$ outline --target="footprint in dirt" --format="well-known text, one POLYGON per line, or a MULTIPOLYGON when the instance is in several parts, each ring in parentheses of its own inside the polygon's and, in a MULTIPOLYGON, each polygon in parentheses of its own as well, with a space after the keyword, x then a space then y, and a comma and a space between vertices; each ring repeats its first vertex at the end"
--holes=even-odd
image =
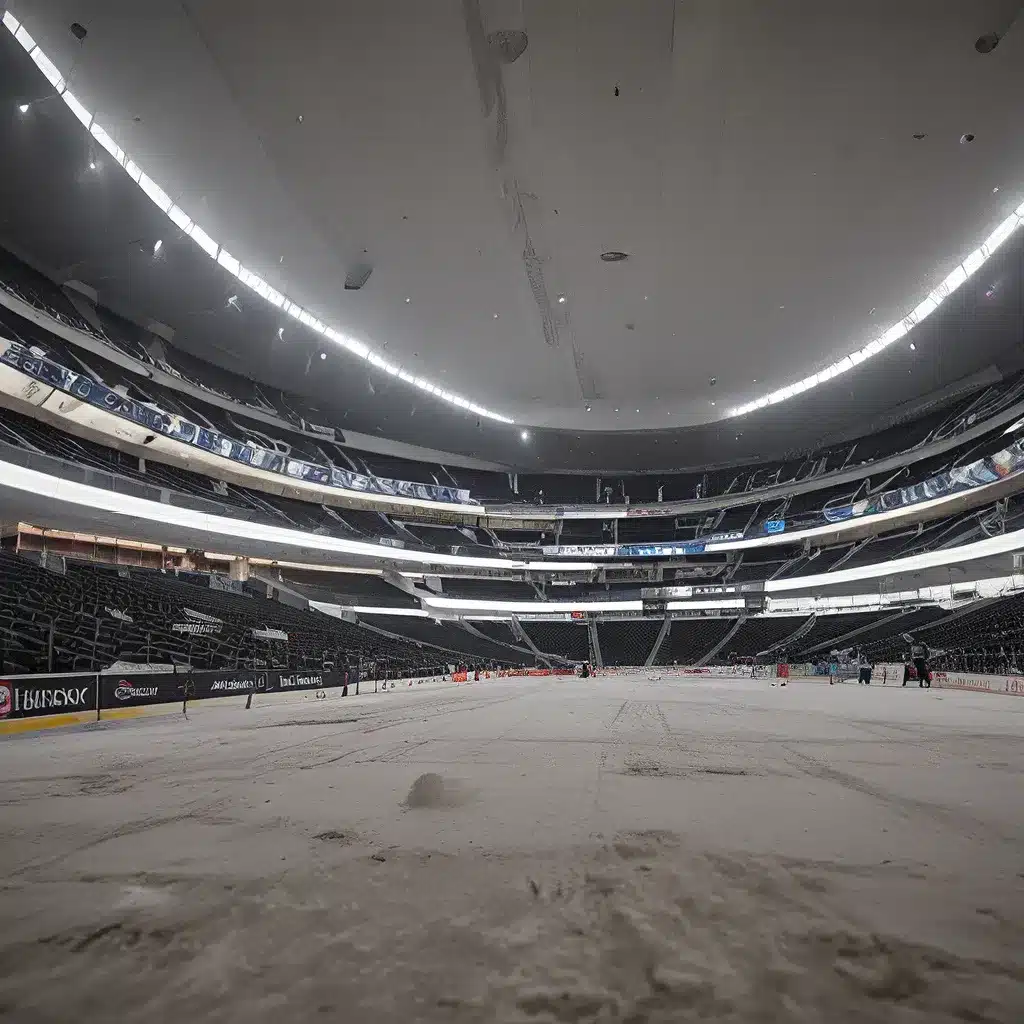
POLYGON ((410 809, 423 809, 451 808, 465 804, 470 798, 470 793, 464 785, 457 780, 446 779, 437 773, 427 773, 418 777, 411 786, 403 806, 410 809))

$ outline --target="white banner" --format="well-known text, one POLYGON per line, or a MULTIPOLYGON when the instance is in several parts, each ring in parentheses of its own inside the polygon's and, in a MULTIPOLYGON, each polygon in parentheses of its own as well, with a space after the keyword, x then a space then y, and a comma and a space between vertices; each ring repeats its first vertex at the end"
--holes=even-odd
POLYGON ((1024 676, 1003 676, 974 673, 933 671, 932 676, 932 687, 970 690, 972 691, 998 693, 1011 695, 1024 696, 1024 676))
POLYGON ((199 622, 218 624, 223 624, 223 620, 214 616, 199 612, 193 609, 187 607, 183 607, 183 611, 187 619, 199 622))
POLYGON ((288 641, 289 637, 288 633, 280 630, 268 628, 262 629, 253 628, 251 631, 252 635, 255 639, 288 641))

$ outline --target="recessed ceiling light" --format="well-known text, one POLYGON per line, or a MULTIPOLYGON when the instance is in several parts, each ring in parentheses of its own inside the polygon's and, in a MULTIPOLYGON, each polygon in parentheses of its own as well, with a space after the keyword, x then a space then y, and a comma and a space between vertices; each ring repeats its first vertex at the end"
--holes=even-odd
POLYGON ((327 356, 326 352, 321 351, 323 352, 320 352, 320 356, 321 360, 326 360, 327 356))
POLYGON ((20 113, 24 114, 28 112, 29 108, 29 104, 20 104, 18 110, 19 108, 20 113))
POLYGON ((163 246, 163 242, 162 239, 158 239, 155 243, 153 247, 153 254, 156 255, 160 252, 163 246))
POLYGON ((283 327, 279 327, 277 333, 278 338, 282 340, 283 340, 283 327))
POLYGON ((96 162, 91 160, 89 166, 91 170, 96 170, 97 166, 96 162))
POLYGON ((297 123, 303 123, 304 119, 304 117, 302 114, 298 114, 296 118, 297 123))
POLYGON ((635 413, 639 413, 640 411, 638 407, 635 411, 637 412, 635 413))
POLYGON ((529 431, 525 430, 522 430, 520 435, 523 442, 528 441, 530 436, 529 431))
POLYGON ((588 405, 585 407, 585 411, 589 412, 591 411, 591 407, 592 406, 588 405))
POLYGON ((410 297, 406 297, 404 301, 407 303, 409 303, 411 302, 411 298, 410 297))
POLYGON ((714 400, 713 401, 712 399, 710 404, 713 406, 716 404, 714 400))
POLYGON ((911 342, 909 347, 911 351, 915 351, 916 347, 915 343, 911 342))
POLYGON ((615 408, 614 410, 617 414, 619 412, 619 408, 615 408))
POLYGON ((557 300, 559 304, 564 304, 566 301, 566 296, 564 295, 559 295, 557 300))
POLYGON ((992 189, 992 193, 994 194, 999 192, 999 187, 997 186, 992 189))
POLYGON ((494 313, 493 316, 494 319, 498 319, 499 318, 499 314, 498 313, 494 313))

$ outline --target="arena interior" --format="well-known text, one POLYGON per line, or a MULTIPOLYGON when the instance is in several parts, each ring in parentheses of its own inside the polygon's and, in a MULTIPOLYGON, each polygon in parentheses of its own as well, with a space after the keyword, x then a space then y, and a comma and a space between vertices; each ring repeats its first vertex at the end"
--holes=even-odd
POLYGON ((26 1024, 67 1022, 651 1022, 1019 1022, 1024 1016, 1024 199, 1024 16, 1018 0, 864 0, 857 4, 692 0, 297 0, 293 2, 0 0, 0 803, 0 1019, 26 1024))

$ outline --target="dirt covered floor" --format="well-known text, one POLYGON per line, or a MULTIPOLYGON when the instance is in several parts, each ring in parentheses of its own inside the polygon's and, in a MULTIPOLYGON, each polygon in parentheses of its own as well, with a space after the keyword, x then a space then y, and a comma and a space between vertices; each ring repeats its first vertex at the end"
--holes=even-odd
POLYGON ((1024 1013, 1024 700, 966 692, 721 679, 653 678, 646 673, 586 680, 515 680, 416 687, 346 698, 257 698, 251 711, 213 701, 189 713, 0 740, 0 1020, 28 1024, 107 1021, 123 1024, 355 1022, 829 1022, 1023 1021, 1024 1013))

